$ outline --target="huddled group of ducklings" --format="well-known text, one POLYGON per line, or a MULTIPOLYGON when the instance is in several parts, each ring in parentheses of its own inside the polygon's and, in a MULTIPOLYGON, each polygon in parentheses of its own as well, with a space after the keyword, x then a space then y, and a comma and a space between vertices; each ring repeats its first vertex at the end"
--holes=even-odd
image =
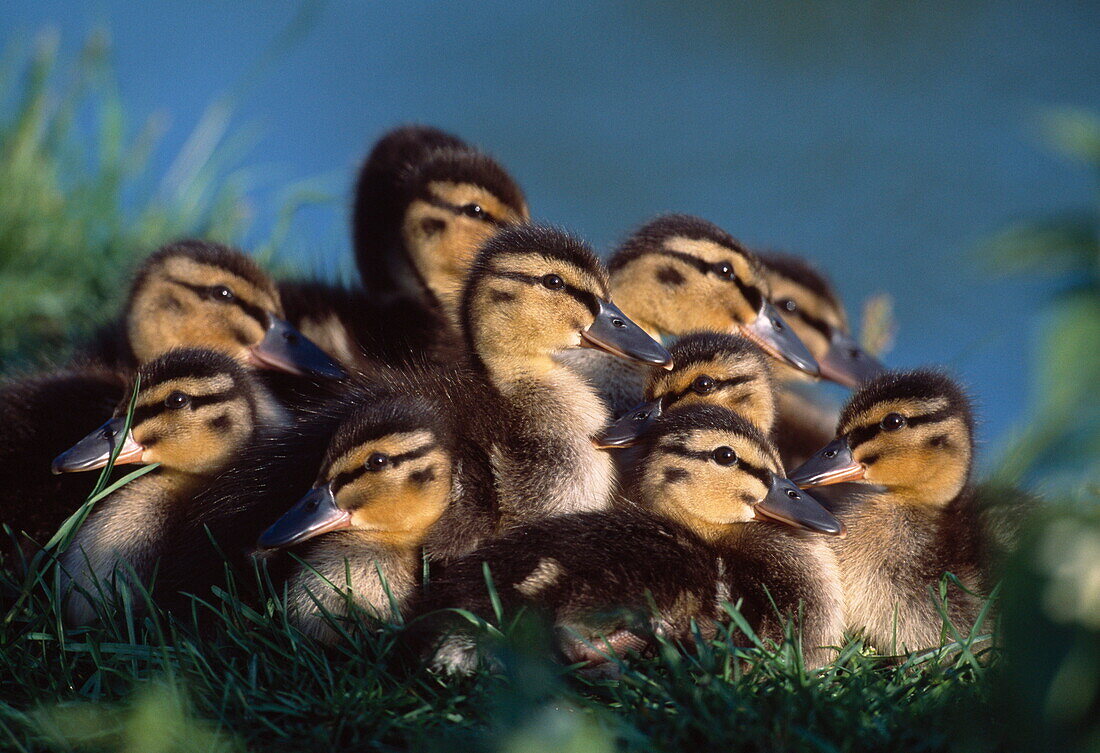
POLYGON ((261 568, 275 583, 293 625, 322 642, 340 641, 349 612, 428 626, 425 656, 440 671, 467 673, 487 659, 461 610, 492 620, 496 607, 537 610, 552 620, 563 660, 597 665, 613 656, 646 655, 663 639, 686 647, 717 633, 734 603, 760 638, 778 640, 793 620, 807 667, 821 667, 853 633, 883 653, 937 647, 944 638, 945 614, 960 632, 972 629, 990 585, 988 533, 971 484, 974 423, 964 390, 937 370, 889 372, 852 339, 842 304, 822 275, 798 257, 757 254, 708 220, 677 214, 659 216, 633 232, 603 265, 589 245, 563 230, 531 222, 524 194, 504 168, 480 150, 435 128, 405 125, 382 136, 359 172, 353 208, 353 242, 361 286, 274 280, 246 255, 220 244, 189 240, 170 244, 148 257, 135 275, 123 315, 59 370, 8 380, 0 392, 2 521, 20 534, 16 557, 48 539, 88 496, 91 470, 114 464, 160 464, 97 503, 56 562, 65 620, 75 627, 108 618, 108 604, 141 585, 169 610, 225 581, 226 568, 261 568), (805 387, 820 377, 856 390, 838 418, 805 387))

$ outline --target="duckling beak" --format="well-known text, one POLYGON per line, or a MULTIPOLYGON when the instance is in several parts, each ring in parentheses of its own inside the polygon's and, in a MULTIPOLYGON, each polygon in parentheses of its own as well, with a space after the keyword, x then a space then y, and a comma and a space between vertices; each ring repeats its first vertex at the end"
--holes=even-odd
POLYGON ((262 549, 274 549, 293 545, 330 531, 350 528, 351 518, 350 512, 340 509, 337 505, 331 484, 315 486, 259 537, 258 546, 262 549))
POLYGON ((812 376, 819 376, 820 370, 817 362, 805 345, 770 302, 763 300, 755 321, 750 324, 741 324, 739 328, 741 333, 771 355, 812 376))
POLYGON ((863 349, 849 334, 836 329, 830 339, 830 347, 820 362, 820 372, 822 377, 850 388, 856 388, 861 384, 885 372, 886 368, 882 363, 863 349))
POLYGON ((813 455, 798 468, 789 474, 789 478, 800 487, 805 488, 859 480, 865 477, 866 467, 854 459, 847 437, 840 437, 831 442, 813 455))
MULTIPOLYGON (((115 418, 108 421, 68 450, 57 456, 52 463, 52 474, 93 470, 101 468, 108 464, 125 426, 125 419, 115 418)), ((132 432, 127 432, 122 439, 122 446, 114 464, 119 465, 134 463, 140 463, 145 448, 134 440, 132 432)))
POLYGON ((765 498, 755 506, 756 516, 761 519, 770 520, 813 531, 843 537, 846 533, 844 525, 815 499, 800 489, 789 479, 773 474, 769 490, 765 498))
POLYGON ((593 439, 594 445, 599 449, 605 449, 626 448, 635 445, 648 428, 662 413, 662 400, 659 398, 639 405, 608 426, 601 435, 593 439))
POLYGON ((671 369, 673 364, 671 353, 662 345, 651 337, 640 327, 628 318, 619 308, 609 301, 599 300, 599 309, 594 322, 581 333, 583 346, 596 348, 626 359, 671 369))
POLYGON ((286 372, 301 376, 308 375, 339 379, 347 376, 346 371, 325 352, 286 321, 269 314, 269 322, 265 336, 260 343, 252 347, 251 352, 258 366, 286 372))

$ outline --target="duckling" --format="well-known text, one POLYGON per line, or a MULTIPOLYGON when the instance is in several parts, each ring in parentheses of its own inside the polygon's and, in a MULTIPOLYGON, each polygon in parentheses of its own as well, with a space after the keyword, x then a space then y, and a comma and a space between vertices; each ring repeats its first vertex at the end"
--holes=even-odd
POLYGON ((645 386, 645 402, 609 426, 596 442, 602 448, 628 448, 636 444, 652 422, 672 406, 700 403, 719 405, 733 410, 746 418, 766 436, 770 437, 776 422, 776 396, 768 356, 752 342, 740 336, 711 332, 696 332, 683 335, 670 348, 674 364, 672 370, 651 372, 645 386))
POLYGON ((278 394, 295 408, 303 389, 313 389, 307 377, 343 377, 340 366, 285 321, 276 285, 249 257, 225 246, 198 241, 184 241, 163 247, 144 262, 134 278, 123 318, 101 331, 66 368, 56 372, 10 379, 0 388, 0 414, 9 428, 0 439, 0 478, 10 481, 0 485, 0 505, 5 523, 29 536, 26 545, 43 543, 77 507, 87 493, 86 485, 71 479, 56 479, 49 474, 50 459, 79 438, 87 426, 99 425, 110 417, 138 365, 152 360, 177 347, 203 347, 226 353, 246 367, 287 374, 286 381, 268 377, 278 394))
MULTIPOLYGON (((816 377, 819 368, 808 350, 768 300, 767 278, 756 256, 718 226, 696 217, 675 214, 660 216, 641 227, 615 252, 609 263, 612 288, 624 309, 652 336, 664 338, 699 330, 739 333, 758 344, 766 353, 816 377)), ((613 416, 618 418, 640 402, 647 373, 595 354, 573 355, 568 363, 599 386, 613 416)))
POLYGON ((605 511, 585 512, 537 521, 506 533, 445 569, 416 611, 429 631, 443 623, 451 631, 434 650, 435 668, 452 673, 470 673, 478 663, 476 644, 465 623, 437 610, 459 608, 490 619, 494 610, 483 572, 487 566, 502 606, 508 613, 524 606, 546 611, 559 631, 564 655, 568 661, 598 661, 600 652, 644 651, 654 634, 690 644, 693 622, 706 637, 723 617, 722 602, 741 600, 752 624, 767 638, 782 638, 779 622, 771 618, 771 598, 782 615, 793 618, 802 604, 802 630, 808 664, 819 666, 840 637, 841 597, 830 552, 819 533, 838 534, 843 530, 835 518, 785 478, 775 450, 755 426, 731 411, 714 405, 682 405, 669 410, 652 424, 642 440, 643 456, 629 482, 630 503, 605 511))
POLYGON ((132 571, 139 581, 149 587, 162 548, 177 534, 177 521, 186 515, 186 508, 194 494, 234 461, 241 449, 286 421, 286 414, 259 380, 230 356, 210 350, 174 349, 139 368, 140 384, 130 430, 122 435, 130 400, 120 402, 113 418, 53 460, 55 474, 104 468, 117 444, 121 445, 115 464, 160 463, 160 467, 128 484, 98 503, 59 559, 67 622, 76 625, 88 624, 95 616, 95 608, 84 594, 114 594, 132 571))
MULTIPOLYGON (((885 369, 881 362, 865 351, 851 335, 846 312, 842 302, 825 276, 802 258, 786 254, 768 253, 759 255, 768 275, 771 301, 807 346, 820 365, 821 377, 852 388, 883 373, 885 369)), ((782 386, 779 391, 780 409, 776 440, 787 467, 799 466, 814 452, 832 438, 838 415, 837 409, 824 403, 805 389, 805 374, 780 364, 776 364, 776 376, 782 386)))
POLYGON ((146 259, 134 277, 122 322, 108 326, 80 355, 129 372, 177 347, 201 347, 229 354, 245 367, 285 372, 289 374, 339 378, 345 376, 344 370, 328 355, 286 322, 276 283, 249 256, 221 244, 194 240, 186 240, 166 245, 146 259))
POLYGON ((290 318, 305 334, 352 365, 360 358, 394 364, 407 360, 411 354, 428 353, 445 362, 454 358, 460 345, 458 311, 463 281, 478 247, 500 227, 530 219, 524 193, 505 169, 490 157, 450 135, 428 127, 410 126, 393 130, 378 142, 360 172, 355 198, 353 235, 356 257, 364 288, 360 291, 316 282, 284 282, 280 288, 290 318))
POLYGON ((844 590, 846 627, 863 633, 870 644, 882 651, 917 650, 940 646, 944 624, 936 604, 939 585, 945 571, 955 574, 968 591, 949 585, 947 614, 955 628, 965 633, 974 624, 981 607, 982 577, 980 570, 977 515, 970 483, 973 449, 973 421, 970 403, 960 386, 942 373, 926 370, 888 373, 862 385, 842 411, 835 439, 790 475, 793 481, 807 488, 839 483, 824 499, 850 532, 846 539, 833 542, 844 590))
POLYGON ((445 520, 453 492, 461 492, 462 466, 450 449, 456 444, 450 419, 428 401, 406 395, 377 400, 358 409, 334 434, 315 484, 297 503, 259 537, 260 550, 292 547, 297 560, 282 559, 280 580, 285 583, 289 618, 304 632, 328 644, 339 638, 323 614, 347 617, 347 598, 378 620, 398 620, 404 605, 419 587, 423 566, 422 551, 434 528, 456 522, 445 520))
POLYGON ((611 459, 591 443, 606 424, 607 411, 590 383, 560 362, 563 353, 584 345, 650 366, 670 367, 671 354, 623 314, 610 300, 607 274, 590 248, 578 239, 556 229, 534 226, 507 226, 484 244, 473 264, 464 291, 461 317, 468 350, 476 373, 491 386, 496 396, 491 410, 503 423, 503 434, 492 442, 490 451, 502 517, 506 524, 536 514, 556 514, 601 508, 607 504, 614 481, 611 459))

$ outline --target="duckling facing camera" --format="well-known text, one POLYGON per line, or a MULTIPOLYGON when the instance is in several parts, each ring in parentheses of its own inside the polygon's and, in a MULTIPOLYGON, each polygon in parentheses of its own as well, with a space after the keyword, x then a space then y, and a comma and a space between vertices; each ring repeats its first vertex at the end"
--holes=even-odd
POLYGON ((450 505, 455 480, 463 473, 452 450, 455 440, 448 420, 425 400, 396 396, 362 407, 334 433, 316 483, 307 494, 259 537, 260 550, 288 548, 293 557, 283 556, 281 565, 272 565, 285 585, 290 619, 301 631, 330 644, 340 636, 328 620, 347 618, 349 601, 377 620, 396 620, 420 584, 424 545, 450 505))
POLYGON ((981 608, 983 579, 980 563, 980 527, 970 479, 973 451, 973 419, 969 400, 956 382, 934 370, 888 373, 869 382, 853 395, 841 414, 836 438, 790 475, 793 481, 806 488, 833 485, 820 496, 850 531, 846 539, 833 541, 844 589, 846 627, 860 632, 881 652, 913 651, 940 646, 946 632, 937 603, 939 585, 946 572, 954 573, 964 588, 949 584, 946 612, 953 626, 965 635, 975 623, 981 608))
POLYGON ((190 499, 234 461, 240 451, 286 421, 286 414, 258 379, 231 357, 208 350, 180 349, 171 351, 139 368, 140 385, 129 431, 123 433, 130 399, 119 404, 112 419, 56 458, 52 466, 55 473, 87 471, 105 467, 118 447, 116 464, 159 463, 159 467, 115 491, 97 504, 59 559, 66 622, 73 625, 89 624, 97 613, 89 598, 111 598, 122 589, 133 589, 132 577, 149 589, 159 556, 176 533, 179 521, 187 518, 190 499))
POLYGON ((821 534, 840 534, 843 528, 835 518, 785 478, 773 446, 748 421, 721 407, 678 406, 654 422, 643 438, 641 460, 627 487, 632 501, 608 511, 582 513, 541 520, 506 533, 448 567, 416 610, 430 630, 446 630, 434 650, 433 666, 448 673, 471 673, 480 662, 477 640, 468 623, 445 610, 459 608, 491 620, 494 608, 483 574, 487 566, 503 608, 509 613, 524 607, 545 612, 557 628, 565 660, 600 662, 610 652, 647 651, 655 634, 676 642, 691 643, 693 622, 708 636, 723 617, 722 602, 743 600, 752 624, 765 638, 782 638, 779 615, 772 619, 772 599, 783 618, 795 617, 801 604, 801 629, 808 664, 820 666, 841 636, 841 592, 831 554, 821 534))

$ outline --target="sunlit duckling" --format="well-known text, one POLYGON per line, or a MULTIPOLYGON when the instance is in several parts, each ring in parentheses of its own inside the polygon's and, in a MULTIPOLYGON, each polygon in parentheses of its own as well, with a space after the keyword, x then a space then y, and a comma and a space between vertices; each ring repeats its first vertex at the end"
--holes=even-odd
POLYGON ((424 546, 430 539, 433 526, 445 527, 451 522, 445 519, 453 491, 461 492, 462 467, 450 450, 456 442, 447 418, 439 414, 437 407, 413 397, 383 398, 359 409, 333 436, 315 486, 258 539, 262 550, 289 547, 298 560, 283 559, 282 568, 291 620, 305 633, 329 643, 339 638, 325 614, 341 618, 348 616, 348 600, 378 620, 396 620, 411 595, 419 588, 424 546))
POLYGON ((361 358, 393 364, 424 352, 447 361, 455 345, 460 343, 458 313, 462 284, 479 246, 501 227, 530 219, 523 192, 499 162, 454 137, 427 126, 407 126, 390 131, 377 143, 360 172, 354 204, 353 239, 363 290, 315 282, 284 282, 280 287, 290 320, 312 339, 353 366, 361 358))
MULTIPOLYGON (((863 632, 869 642, 881 651, 917 650, 940 646, 944 626, 936 603, 940 581, 949 570, 972 592, 980 592, 982 580, 979 564, 978 528, 970 483, 973 449, 973 422, 969 400, 955 382, 935 370, 888 373, 865 384, 852 398, 841 414, 836 438, 790 475, 802 487, 843 484, 822 493, 850 533, 846 539, 833 542, 844 588, 847 628, 863 632)), ((980 598, 951 585, 948 590, 947 613, 953 625, 965 634, 974 623, 980 609, 980 598)))
POLYGON ((698 332, 683 335, 670 348, 674 363, 672 370, 651 372, 645 386, 645 402, 608 427, 597 441, 598 446, 605 448, 626 448, 636 444, 652 422, 665 411, 677 405, 714 404, 733 410, 746 418, 766 436, 770 436, 776 422, 776 398, 769 357, 752 342, 740 336, 711 332, 698 332))
POLYGON ((566 515, 529 524, 492 541, 448 568, 432 585, 419 610, 425 624, 450 630, 435 649, 433 665, 453 674, 473 671, 480 659, 467 622, 437 610, 457 607, 492 620, 494 607, 483 574, 487 566, 504 611, 511 613, 522 606, 546 611, 557 628, 566 659, 599 661, 601 651, 644 650, 653 634, 690 643, 693 620, 706 636, 723 617, 722 602, 743 599, 745 614, 763 637, 777 639, 783 635, 771 603, 787 618, 802 612, 801 630, 808 664, 820 666, 841 637, 841 596, 832 556, 820 533, 837 534, 842 530, 837 520, 784 477, 775 452, 763 435, 740 416, 718 406, 690 405, 674 408, 652 424, 641 445, 643 454, 628 488, 635 503, 608 511, 566 515))
POLYGON ((120 403, 112 419, 55 459, 54 473, 94 470, 108 465, 113 450, 120 445, 115 464, 160 463, 159 467, 126 485, 98 503, 60 558, 66 619, 71 624, 87 624, 97 613, 83 593, 111 595, 129 576, 131 569, 140 582, 148 586, 161 552, 175 534, 178 521, 188 515, 187 506, 193 495, 233 462, 243 448, 286 420, 285 413, 256 377, 228 355, 205 350, 181 349, 169 352, 139 368, 140 386, 129 432, 122 434, 130 400, 120 403))
POLYGON ((611 303, 606 272, 588 245, 558 230, 535 226, 516 226, 502 230, 484 245, 473 265, 463 296, 462 325, 475 370, 492 386, 496 396, 492 411, 504 422, 504 432, 490 449, 503 521, 522 520, 539 513, 555 514, 597 509, 607 504, 614 480, 611 459, 591 442, 603 429, 608 416, 605 406, 589 382, 559 362, 565 352, 585 345, 653 367, 670 367, 671 355, 611 303))
POLYGON ((122 324, 106 331, 85 353, 88 357, 132 369, 175 348, 204 348, 226 353, 246 367, 281 371, 298 375, 339 377, 345 374, 336 362, 286 321, 275 282, 249 256, 221 244, 188 240, 166 245, 146 260, 134 277, 122 324))
MULTIPOLYGON (((852 388, 884 372, 882 364, 862 348, 851 335, 844 306, 828 280, 804 259, 786 254, 759 254, 769 279, 770 299, 807 346, 820 365, 822 377, 852 388)), ((807 390, 805 374, 776 363, 776 376, 780 383, 779 398, 780 407, 775 439, 785 463, 790 467, 801 464, 814 452, 833 437, 838 409, 807 390)))
POLYGON ((8 429, 0 440, 0 478, 11 481, 0 486, 3 520, 17 531, 26 531, 34 542, 43 544, 85 497, 88 487, 77 480, 50 476, 50 460, 92 427, 110 418, 137 366, 179 347, 207 348, 227 354, 249 369, 286 373, 291 389, 305 377, 339 376, 344 373, 332 359, 286 323, 274 282, 248 256, 222 245, 196 241, 184 241, 163 247, 144 262, 134 278, 124 314, 118 322, 107 328, 65 369, 37 376, 9 379, 0 389, 0 413, 8 429))
MULTIPOLYGON (((768 300, 768 280, 756 256, 721 228, 708 221, 685 215, 664 215, 649 222, 628 238, 610 259, 609 268, 612 291, 625 312, 654 337, 665 338, 702 330, 741 334, 756 343, 770 355, 816 377, 819 368, 808 350, 768 300)), ((573 356, 568 362, 599 387, 615 418, 639 404, 647 373, 593 354, 573 356)))

